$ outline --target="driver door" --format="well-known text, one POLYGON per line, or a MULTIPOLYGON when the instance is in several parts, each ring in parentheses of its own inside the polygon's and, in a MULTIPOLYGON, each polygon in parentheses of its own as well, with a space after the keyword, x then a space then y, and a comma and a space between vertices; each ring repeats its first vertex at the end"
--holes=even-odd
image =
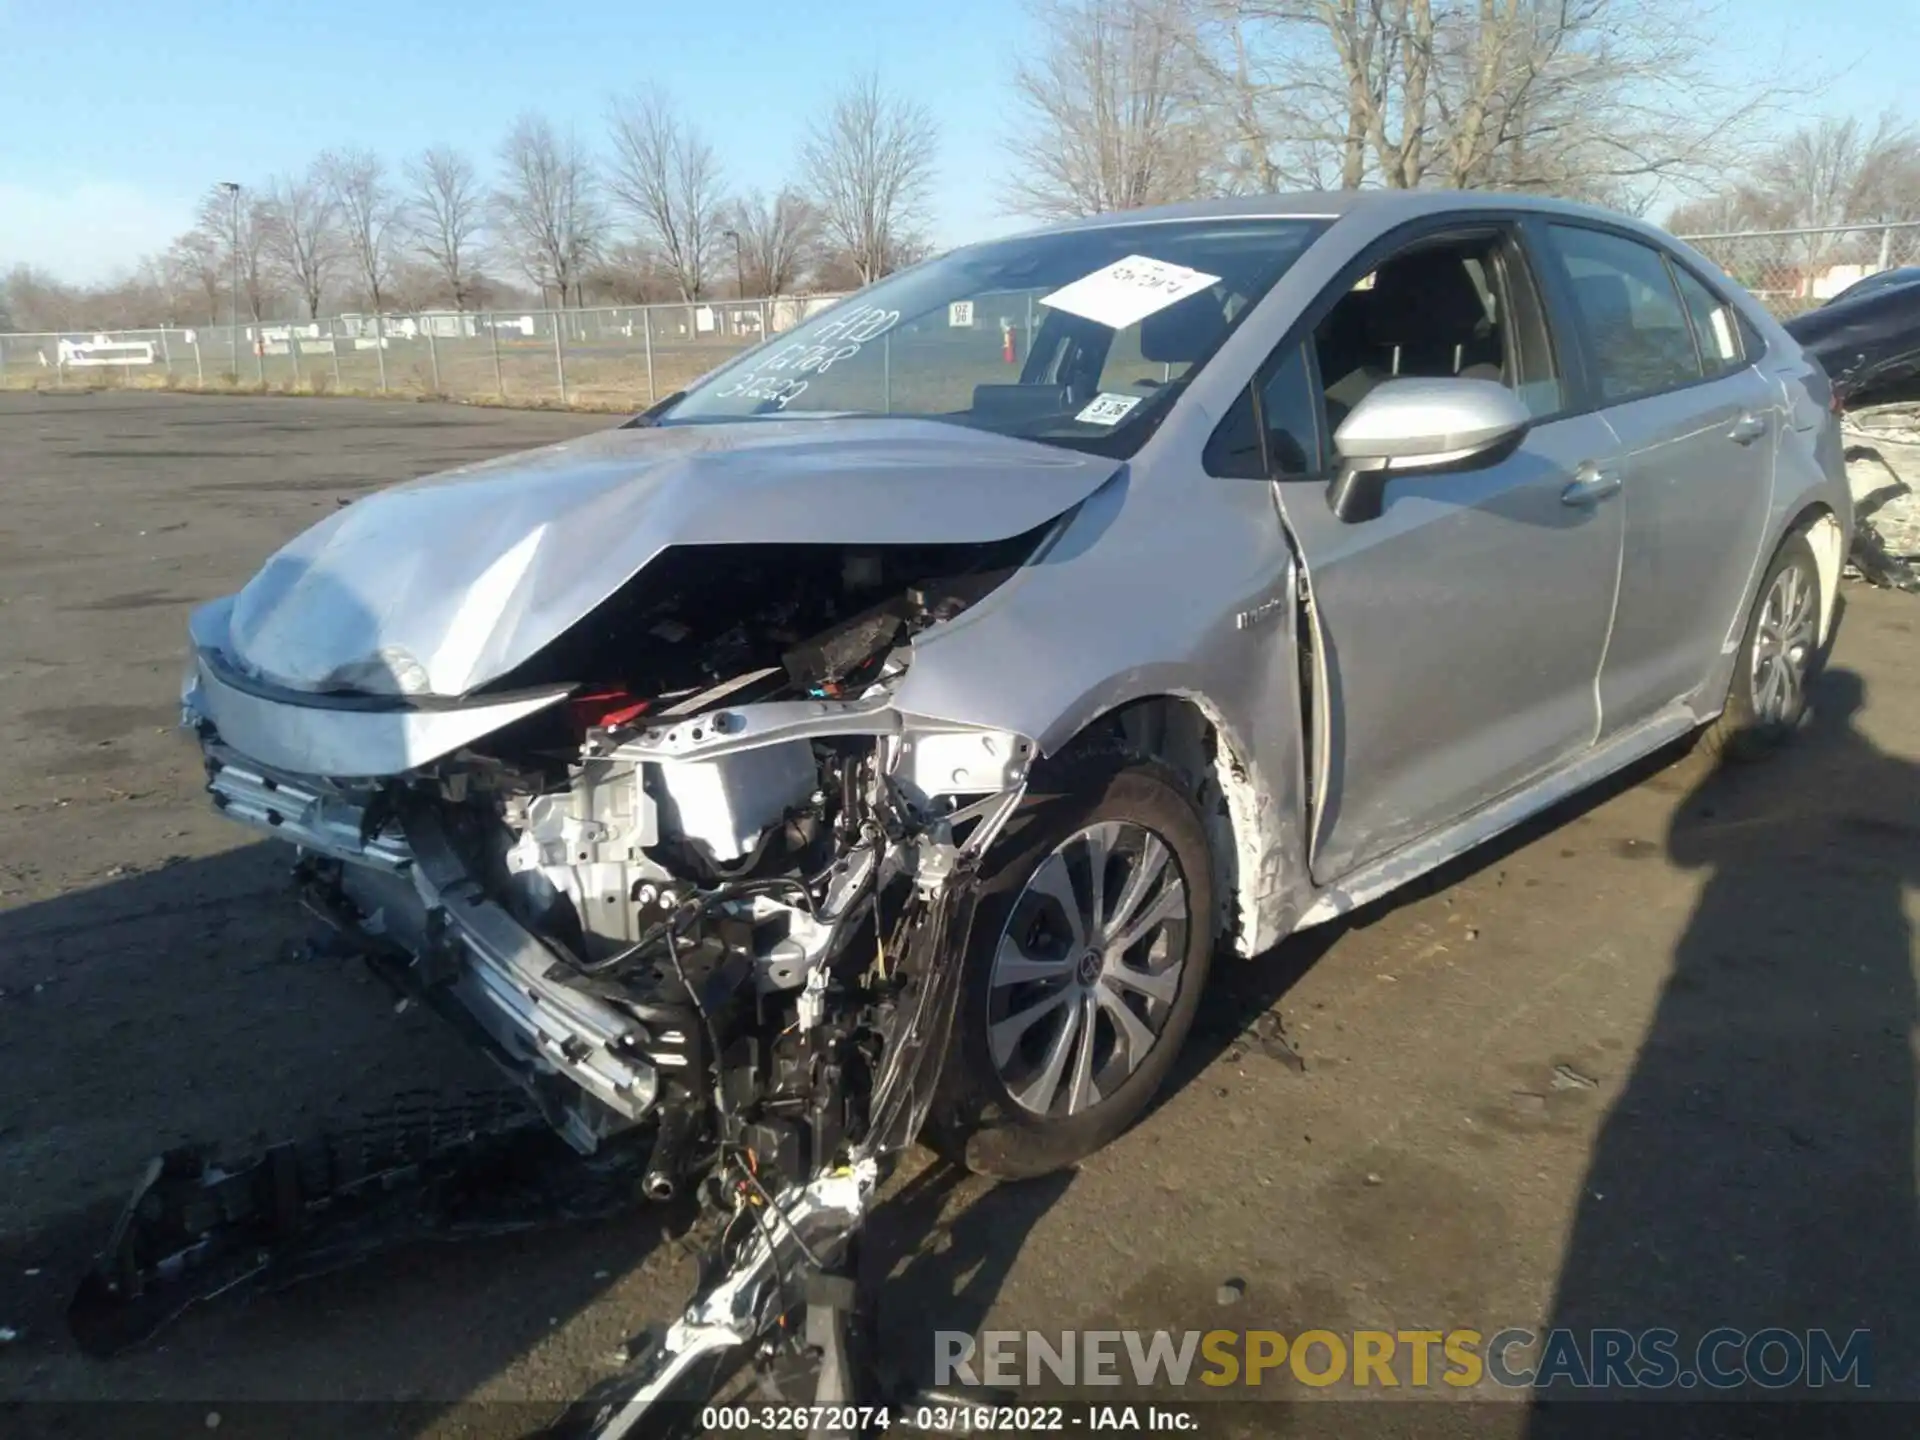
POLYGON ((1588 750, 1599 731, 1597 688, 1620 565, 1623 528, 1618 496, 1571 502, 1569 486, 1611 465, 1617 441, 1597 414, 1566 415, 1569 397, 1518 237, 1500 226, 1426 238, 1403 250, 1363 257, 1268 362, 1255 382, 1264 452, 1282 513, 1303 561, 1311 601, 1312 877, 1322 885, 1407 844, 1588 750), (1517 390, 1537 419, 1513 453, 1475 468, 1391 480, 1379 516, 1353 524, 1337 518, 1327 502, 1334 427, 1368 390, 1401 377, 1448 374, 1496 379, 1517 390))

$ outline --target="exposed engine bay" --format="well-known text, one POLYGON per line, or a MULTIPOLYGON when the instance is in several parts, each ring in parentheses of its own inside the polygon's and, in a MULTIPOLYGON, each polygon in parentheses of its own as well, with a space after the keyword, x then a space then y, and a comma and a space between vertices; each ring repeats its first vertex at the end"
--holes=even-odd
MULTIPOLYGON (((957 616, 1049 544, 1054 523, 1005 541, 958 545, 674 547, 538 653, 461 703, 418 712, 507 714, 507 722, 396 774, 351 778, 293 771, 250 754, 226 733, 270 734, 246 707, 266 697, 219 644, 219 623, 201 627, 183 703, 203 747, 213 802, 230 817, 299 846, 295 875, 305 902, 350 937, 395 986, 448 1015, 527 1091, 546 1122, 583 1156, 636 1148, 646 1156, 639 1186, 653 1200, 693 1194, 722 1221, 721 1256, 689 1315, 638 1360, 623 1402, 601 1418, 638 1415, 703 1356, 758 1339, 789 1305, 794 1270, 833 1274, 889 1156, 911 1142, 930 1106, 955 1002, 974 865, 1021 800, 1034 746, 1023 736, 916 719, 892 705, 917 634, 957 616)), ((407 702, 333 694, 319 700, 344 714, 407 702)))

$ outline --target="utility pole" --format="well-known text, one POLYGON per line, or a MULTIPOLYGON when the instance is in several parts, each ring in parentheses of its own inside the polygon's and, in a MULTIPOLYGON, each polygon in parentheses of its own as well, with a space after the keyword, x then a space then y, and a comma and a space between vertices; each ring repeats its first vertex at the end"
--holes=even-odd
POLYGON ((744 299, 744 287, 741 237, 736 229, 723 230, 723 237, 731 240, 733 244, 736 264, 736 297, 744 299))
POLYGON ((239 331, 240 281, 239 228, 238 211, 241 186, 236 182, 220 182, 220 188, 228 194, 231 208, 229 237, 230 243, 232 282, 232 380, 237 387, 239 376, 239 331))

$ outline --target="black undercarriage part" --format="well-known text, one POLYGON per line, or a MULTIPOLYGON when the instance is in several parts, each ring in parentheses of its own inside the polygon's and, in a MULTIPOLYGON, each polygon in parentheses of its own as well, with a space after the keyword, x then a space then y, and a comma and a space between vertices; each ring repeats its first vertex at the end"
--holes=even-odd
POLYGON ((646 1149, 624 1145, 585 1158, 564 1144, 517 1093, 499 1092, 451 1101, 423 1094, 402 1097, 352 1130, 278 1144, 238 1164, 221 1162, 207 1147, 176 1148, 149 1162, 93 1267, 83 1278, 68 1308, 69 1329, 84 1352, 105 1357, 139 1344, 192 1304, 245 1289, 276 1288, 362 1262, 398 1244, 478 1238, 609 1216, 644 1203, 639 1185, 646 1149))
MULTIPOLYGON (((849 1080, 845 1034, 814 1051, 777 1047, 764 1065, 772 1080, 750 1115, 722 1117, 723 1140, 700 1195, 715 1223, 694 1296, 676 1324, 636 1335, 625 1367, 567 1410, 552 1434, 602 1439, 675 1433, 724 1380, 751 1364, 761 1387, 795 1403, 852 1407, 876 1398, 861 1357, 867 1310, 856 1282, 858 1232, 894 1156, 913 1140, 930 1104, 958 994, 959 960, 970 920, 974 856, 965 856, 940 893, 909 899, 894 928, 898 966, 886 996, 869 1014, 880 1049, 868 1094, 849 1080)), ((351 1132, 277 1145, 241 1164, 223 1164, 198 1147, 173 1150, 151 1162, 69 1307, 69 1327, 85 1352, 106 1356, 138 1344, 192 1303, 254 1287, 278 1287, 366 1260, 398 1244, 494 1235, 619 1213, 676 1175, 697 1130, 694 1113, 664 1106, 649 1137, 633 1134, 586 1157, 566 1146, 519 1096, 495 1092, 454 1103, 410 1096, 351 1132)), ((728 1068, 758 1058, 732 1053, 720 1067, 728 1068)))

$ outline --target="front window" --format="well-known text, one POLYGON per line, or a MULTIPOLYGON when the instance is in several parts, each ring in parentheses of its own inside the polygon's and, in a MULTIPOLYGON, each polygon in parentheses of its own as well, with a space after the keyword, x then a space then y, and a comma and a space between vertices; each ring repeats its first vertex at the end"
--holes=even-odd
POLYGON ((1187 381, 1328 223, 1320 220, 1219 219, 1112 226, 1029 236, 966 247, 882 281, 748 353, 694 387, 658 417, 661 424, 852 415, 887 415, 948 421, 1021 437, 1123 455, 1138 447, 1187 381))

